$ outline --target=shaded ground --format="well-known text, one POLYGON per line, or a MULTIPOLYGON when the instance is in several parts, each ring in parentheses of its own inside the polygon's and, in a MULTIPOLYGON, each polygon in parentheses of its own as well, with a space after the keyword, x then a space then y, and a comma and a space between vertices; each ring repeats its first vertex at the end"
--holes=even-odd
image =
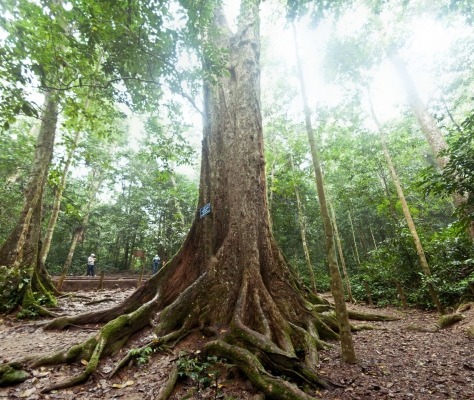
MULTIPOLYGON (((341 364, 338 343, 332 349, 321 352, 318 369, 323 376, 338 387, 330 391, 321 391, 315 394, 324 399, 412 399, 418 400, 439 399, 474 399, 474 340, 467 337, 465 328, 474 323, 474 312, 472 308, 462 313, 467 318, 444 331, 436 328, 437 314, 413 310, 403 313, 393 308, 383 308, 376 311, 385 314, 401 316, 399 321, 370 323, 377 329, 363 331, 353 334, 359 363, 355 365, 341 364)), ((85 384, 66 390, 44 394, 39 393, 43 387, 70 374, 80 372, 84 365, 44 367, 31 371, 32 375, 27 381, 14 387, 0 388, 0 399, 125 399, 129 400, 154 399, 168 377, 171 367, 179 357, 180 352, 199 347, 200 342, 204 343, 205 338, 198 333, 193 333, 175 349, 151 355, 151 361, 140 366, 134 365, 124 369, 111 379, 107 377, 117 361, 127 353, 124 349, 116 357, 102 361, 98 372, 85 384)), ((33 353, 43 353, 80 342, 98 330, 98 326, 79 327, 63 332, 45 332, 41 329, 42 321, 24 322, 0 316, 0 362, 6 362, 33 353)), ((189 379, 181 381, 171 399, 199 399, 256 400, 263 399, 248 381, 244 380, 232 366, 220 367, 217 378, 211 360, 200 360, 193 363, 200 355, 192 353, 191 361, 183 361, 182 368, 195 373, 197 380, 210 381, 212 387, 198 391, 203 386, 189 379)), ((62 298, 59 313, 68 314, 107 307, 127 296, 132 291, 119 289, 100 292, 76 292, 82 297, 62 298)), ((133 346, 137 347, 148 340, 152 333, 148 331, 133 339, 133 346)), ((364 305, 349 306, 358 311, 375 312, 364 305)))

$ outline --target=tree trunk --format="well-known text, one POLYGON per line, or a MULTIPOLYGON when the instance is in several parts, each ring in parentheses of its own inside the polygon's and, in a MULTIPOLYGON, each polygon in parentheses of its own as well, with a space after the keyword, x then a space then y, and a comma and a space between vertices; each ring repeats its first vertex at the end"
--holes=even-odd
POLYGON ((402 306, 404 309, 408 309, 408 305, 404 290, 401 284, 398 279, 395 279, 394 281, 397 289, 398 295, 399 298, 402 304, 402 306))
POLYGON ((62 286, 67 275, 69 269, 72 263, 72 259, 78 242, 80 241, 83 236, 84 232, 84 226, 78 226, 74 231, 72 238, 71 244, 65 261, 63 265, 62 272, 57 284, 57 290, 62 292, 62 286))
MULTIPOLYGON (((397 49, 386 49, 386 53, 401 78, 407 97, 411 109, 416 118, 427 141, 436 159, 436 161, 440 169, 443 170, 449 161, 449 157, 445 155, 440 155, 440 152, 448 148, 446 141, 434 118, 429 113, 420 97, 415 84, 408 70, 404 61, 400 55, 397 49)), ((464 196, 456 192, 453 196, 453 204, 457 207, 467 204, 468 196, 464 196)), ((469 225, 467 232, 474 241, 474 220, 469 225)))
POLYGON ((52 92, 46 92, 41 119, 41 124, 36 143, 34 159, 28 182, 24 194, 24 204, 17 223, 15 227, 0 249, 0 265, 8 266, 22 270, 22 275, 30 278, 29 287, 23 290, 26 297, 20 296, 22 303, 28 297, 28 306, 32 306, 32 297, 30 291, 39 292, 48 296, 48 291, 56 291, 51 281, 39 259, 43 202, 43 195, 48 176, 49 167, 52 159, 58 114, 58 100, 52 92))
MULTIPOLYGON (((300 232, 302 241, 303 250, 310 279, 311 285, 314 292, 317 293, 317 289, 316 284, 314 272, 307 243, 306 236, 306 228, 305 217, 303 208, 298 188, 294 182, 293 187, 295 194, 297 204, 298 220, 300 228, 300 232)), ((294 178, 295 169, 292 154, 290 153, 289 157, 290 165, 294 178)))
POLYGON ((41 254, 41 261, 43 265, 45 265, 52 241, 52 239, 58 218, 60 211, 60 207, 62 199, 62 195, 64 190, 66 186, 67 176, 79 140, 80 134, 79 129, 75 135, 72 145, 73 146, 68 152, 66 161, 62 172, 62 176, 59 185, 56 189, 54 199, 52 211, 46 232, 43 240, 43 244, 41 254))
POLYGON ((331 210, 333 224, 337 247, 341 263, 344 276, 344 280, 349 301, 354 302, 352 294, 350 282, 347 270, 344 256, 342 246, 341 240, 338 229, 337 224, 335 213, 333 207, 329 206, 331 210))
POLYGON ((369 230, 372 238, 375 250, 379 250, 378 249, 377 243, 374 236, 373 231, 371 227, 372 226, 369 226, 369 230))
MULTIPOLYGON (((214 25, 208 34, 210 40, 228 55, 227 67, 229 73, 214 77, 204 85, 205 110, 199 205, 211 204, 211 213, 200 218, 198 210, 189 233, 180 250, 172 259, 122 303, 109 309, 55 319, 45 329, 61 329, 69 325, 107 323, 91 338, 79 345, 55 353, 16 362, 16 366, 27 363, 35 366, 68 362, 84 359, 89 360, 83 372, 68 379, 45 388, 43 392, 60 389, 83 382, 97 369, 100 358, 115 352, 135 333, 149 326, 151 321, 156 321, 155 338, 146 345, 156 349, 167 343, 176 343, 196 328, 208 337, 202 353, 216 355, 237 366, 256 388, 272 399, 316 400, 316 387, 331 387, 317 375, 318 349, 324 346, 323 339, 338 339, 338 325, 328 311, 334 309, 329 303, 304 290, 291 272, 271 233, 267 203, 259 86, 260 81, 259 58, 260 49, 258 8, 259 0, 244 0, 241 5, 238 31, 231 35, 220 7, 214 10, 214 25), (303 391, 297 384, 304 385, 303 391)), ((119 362, 114 372, 130 362, 132 351, 119 362)), ((171 378, 166 393, 175 381, 171 378)))
POLYGON ((349 210, 348 215, 353 239, 354 249, 354 253, 356 257, 357 264, 359 267, 361 263, 359 255, 357 243, 355 233, 354 227, 350 211, 349 210))
POLYGON ((312 158, 315 175, 317 191, 318 195, 326 240, 326 250, 331 278, 331 290, 334 298, 341 339, 341 353, 343 361, 350 363, 356 363, 356 358, 344 296, 343 286, 336 260, 333 237, 334 235, 328 208, 323 181, 318 152, 312 127, 310 115, 310 111, 307 100, 301 61, 298 50, 296 31, 294 24, 292 24, 296 56, 296 62, 304 110, 306 128, 311 151, 312 158))
POLYGON ((387 48, 386 53, 401 78, 407 97, 410 107, 418 122, 422 131, 426 138, 432 151, 436 158, 436 161, 440 169, 444 169, 448 160, 447 156, 441 156, 439 153, 443 150, 447 149, 447 144, 442 133, 433 117, 429 113, 420 97, 415 84, 406 66, 397 49, 394 48, 389 50, 387 48))
POLYGON ((373 118, 379 131, 383 152, 395 187, 398 195, 407 224, 414 241, 420 264, 427 280, 427 284, 432 300, 440 314, 444 314, 444 309, 440 301, 435 288, 431 281, 431 271, 428 263, 419 237, 413 220, 399 179, 394 166, 387 146, 385 134, 376 116, 371 103, 369 93, 369 102, 372 115, 373 118))
POLYGON ((57 289, 61 292, 62 284, 70 267, 75 251, 78 242, 82 240, 85 231, 88 225, 91 212, 96 201, 96 196, 97 192, 103 181, 100 175, 102 173, 93 170, 89 177, 90 184, 89 187, 89 193, 85 208, 84 213, 83 219, 80 225, 74 231, 71 242, 67 257, 63 265, 62 272, 60 279, 58 282, 57 289))
POLYGON ((364 288, 366 293, 369 306, 372 307, 374 306, 372 298, 372 296, 369 284, 365 281, 364 282, 364 288))

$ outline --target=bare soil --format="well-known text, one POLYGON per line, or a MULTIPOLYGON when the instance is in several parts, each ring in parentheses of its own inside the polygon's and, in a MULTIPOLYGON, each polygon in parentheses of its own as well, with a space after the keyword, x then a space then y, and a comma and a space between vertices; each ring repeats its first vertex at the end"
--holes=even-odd
MULTIPOLYGON (((474 399, 474 340, 467 337, 466 328, 474 324, 474 305, 462 313, 465 319, 446 329, 437 329, 437 313, 417 310, 402 311, 395 308, 372 309, 364 305, 347 305, 352 310, 400 316, 398 321, 369 323, 376 329, 354 332, 354 341, 359 362, 353 365, 341 363, 338 343, 334 343, 332 348, 320 352, 320 362, 317 367, 321 375, 334 385, 334 389, 312 392, 315 397, 327 399, 412 399, 417 400, 450 399, 460 400, 474 399)), ((65 390, 42 395, 41 390, 49 384, 81 371, 83 367, 82 363, 39 368, 31 371, 31 378, 19 385, 0 388, 0 399, 125 399, 129 400, 154 399, 166 380, 173 365, 179 357, 180 352, 186 351, 199 359, 198 349, 207 339, 197 332, 190 335, 174 349, 152 355, 149 361, 142 365, 130 365, 109 380, 108 375, 115 365, 126 353, 126 348, 115 356, 102 361, 98 372, 84 384, 65 390)), ((43 354, 81 342, 99 330, 99 326, 74 327, 64 332, 43 331, 44 320, 30 321, 20 321, 4 316, 0 318, 0 362, 8 362, 34 353, 43 354)), ((220 367, 217 379, 208 376, 212 386, 203 389, 202 385, 190 379, 181 379, 171 399, 197 399, 262 400, 263 396, 231 366, 225 365, 220 367)), ((61 298, 58 313, 67 314, 109 307, 129 295, 132 289, 118 289, 98 292, 76 292, 74 297, 61 298)), ((129 346, 138 347, 150 339, 152 332, 148 330, 133 338, 129 346)), ((214 371, 210 366, 198 374, 203 380, 214 371)), ((198 368, 206 366, 198 360, 198 368)))

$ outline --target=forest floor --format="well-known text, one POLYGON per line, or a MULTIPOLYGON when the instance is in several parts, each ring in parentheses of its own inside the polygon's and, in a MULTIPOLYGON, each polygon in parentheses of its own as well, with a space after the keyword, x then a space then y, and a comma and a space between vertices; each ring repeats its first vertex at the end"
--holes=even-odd
MULTIPOLYGON (((347 306, 355 311, 372 312, 401 317, 397 321, 369 323, 376 329, 354 333, 354 341, 359 362, 353 365, 342 363, 339 354, 339 346, 336 342, 331 350, 320 351, 320 362, 317 368, 321 375, 336 386, 333 390, 314 392, 315 397, 326 399, 411 399, 416 400, 449 399, 474 399, 474 339, 469 339, 465 332, 466 326, 474 324, 474 305, 463 313, 464 320, 442 331, 436 327, 437 317, 436 313, 417 310, 402 311, 395 308, 371 308, 360 304, 347 306)), ((125 349, 115 356, 102 361, 97 372, 84 384, 66 390, 41 394, 42 388, 54 382, 81 371, 83 367, 80 363, 40 368, 31 371, 31 378, 16 386, 0 388, 0 399, 124 399, 129 400, 154 399, 168 377, 172 365, 178 359, 180 352, 196 348, 206 340, 198 334, 192 334, 174 349, 164 353, 154 353, 148 363, 126 367, 111 379, 107 377, 117 361, 127 353, 125 349)), ((0 318, 0 362, 7 362, 33 353, 44 354, 79 342, 98 331, 99 326, 77 327, 61 332, 43 331, 41 326, 46 321, 20 321, 4 316, 0 318)), ((253 400, 264 399, 234 368, 222 368, 216 385, 198 391, 198 383, 189 379, 180 380, 171 399, 202 399, 253 400)), ((99 292, 77 292, 81 297, 64 297, 60 301, 61 314, 69 314, 108 307, 129 295, 132 291, 118 289, 99 292)), ((151 331, 147 331, 132 339, 131 347, 138 347, 151 338, 151 331)), ((201 379, 212 370, 212 365, 198 373, 198 369, 207 365, 200 363, 194 367, 188 365, 201 379)))

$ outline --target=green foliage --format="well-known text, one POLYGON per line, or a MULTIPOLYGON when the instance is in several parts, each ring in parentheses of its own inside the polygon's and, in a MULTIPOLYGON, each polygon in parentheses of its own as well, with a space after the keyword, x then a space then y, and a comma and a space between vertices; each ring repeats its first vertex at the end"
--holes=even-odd
POLYGON ((440 196, 448 197, 457 194, 465 197, 467 201, 458 208, 457 213, 461 227, 467 228, 474 219, 474 112, 464 120, 459 129, 452 129, 448 138, 449 148, 441 154, 450 158, 442 172, 433 167, 426 168, 421 175, 419 185, 427 195, 431 193, 440 196))
POLYGON ((0 287, 2 291, 0 294, 0 313, 10 312, 17 304, 21 304, 24 294, 28 287, 30 280, 29 274, 27 268, 17 268, 4 266, 0 266, 0 287))
POLYGON ((329 1, 323 0, 287 0, 287 15, 290 20, 296 19, 307 14, 311 16, 313 24, 319 23, 322 19, 327 17, 331 13, 337 17, 341 15, 343 11, 350 7, 354 1, 352 0, 333 0, 329 1))
POLYGON ((26 319, 24 320, 34 319, 38 318, 39 314, 36 308, 23 308, 16 314, 16 318, 19 319, 26 319))
POLYGON ((213 386, 215 397, 216 399, 219 387, 218 383, 219 371, 218 366, 222 361, 215 356, 202 356, 200 351, 198 349, 195 353, 180 352, 177 363, 178 371, 178 376, 182 377, 186 377, 190 379, 195 383, 197 398, 201 398, 201 392, 203 389, 213 386))
POLYGON ((136 361, 139 365, 147 364, 152 354, 158 351, 160 348, 150 345, 151 346, 146 346, 142 348, 134 349, 130 350, 130 354, 136 361))
POLYGON ((420 270, 409 233, 400 232, 399 237, 379 244, 378 249, 371 252, 370 257, 362 264, 360 273, 355 276, 352 281, 352 288, 355 298, 366 298, 364 283, 368 283, 372 294, 373 301, 379 305, 391 304, 400 305, 400 301, 394 280, 397 279, 404 289, 409 304, 419 307, 428 308, 433 308, 427 285, 429 280, 438 291, 442 303, 448 306, 456 305, 460 298, 472 296, 471 286, 474 281, 474 263, 472 245, 470 239, 460 233, 458 229, 453 225, 435 234, 429 238, 424 238, 424 248, 432 273, 432 277, 428 279, 420 270))
POLYGON ((35 136, 31 131, 31 121, 22 119, 11 125, 9 130, 0 134, 0 182, 3 182, 0 186, 0 243, 2 243, 14 227, 15 222, 12 216, 19 213, 23 201, 22 192, 26 184, 31 161, 34 153, 34 148, 35 136))

